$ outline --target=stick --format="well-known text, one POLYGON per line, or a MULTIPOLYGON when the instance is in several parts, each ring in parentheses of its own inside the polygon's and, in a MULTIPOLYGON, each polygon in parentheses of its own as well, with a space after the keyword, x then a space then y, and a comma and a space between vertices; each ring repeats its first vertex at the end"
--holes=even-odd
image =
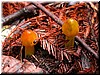
MULTIPOLYGON (((44 12, 46 13, 44 14, 47 14, 49 16, 57 23, 58 23, 61 27, 63 23, 59 18, 49 11, 43 6, 38 2, 33 2, 34 5, 39 8, 44 12)), ((78 42, 83 45, 83 47, 87 49, 89 52, 93 53, 96 58, 98 59, 99 58, 96 52, 91 48, 83 41, 77 36, 75 37, 78 42)))
MULTIPOLYGON (((2 18, 2 24, 4 25, 8 24, 6 25, 10 24, 15 21, 19 19, 26 14, 27 14, 31 13, 36 15, 37 11, 36 10, 37 7, 33 6, 35 5, 30 5, 26 7, 25 7, 22 9, 21 9, 18 11, 6 17, 2 18)), ((41 4, 45 5, 53 2, 41 2, 41 4)))
POLYGON ((47 9, 38 2, 33 2, 34 5, 39 8, 49 16, 57 23, 62 26, 63 22, 56 16, 48 11, 47 9))
POLYGON ((28 6, 20 10, 19 11, 12 14, 6 17, 5 17, 2 19, 3 23, 2 22, 3 25, 8 24, 10 24, 15 21, 19 19, 26 14, 31 12, 35 13, 36 10, 34 9, 37 8, 33 5, 29 5, 31 6, 28 6))
POLYGON ((85 47, 89 52, 93 53, 96 58, 98 59, 99 58, 96 52, 91 48, 83 41, 82 41, 80 37, 76 36, 76 40, 84 46, 82 47, 85 47))

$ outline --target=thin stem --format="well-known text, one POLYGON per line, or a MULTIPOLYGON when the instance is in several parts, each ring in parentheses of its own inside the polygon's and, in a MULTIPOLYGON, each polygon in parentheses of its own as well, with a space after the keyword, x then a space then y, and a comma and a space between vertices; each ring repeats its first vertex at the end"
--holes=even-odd
POLYGON ((74 47, 74 38, 76 37, 67 37, 66 35, 66 40, 68 40, 68 41, 65 45, 65 47, 74 47))
POLYGON ((25 46, 25 58, 28 54, 29 56, 33 55, 35 50, 34 46, 25 46))

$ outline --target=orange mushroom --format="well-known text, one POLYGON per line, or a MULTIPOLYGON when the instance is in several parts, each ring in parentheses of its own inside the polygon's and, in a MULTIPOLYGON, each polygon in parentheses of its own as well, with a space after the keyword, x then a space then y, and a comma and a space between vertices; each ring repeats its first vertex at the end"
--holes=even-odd
POLYGON ((27 55, 30 56, 33 54, 34 54, 35 48, 34 50, 34 45, 38 44, 36 43, 38 42, 34 43, 34 40, 35 42, 38 37, 36 33, 37 32, 35 32, 31 30, 26 30, 22 33, 21 37, 21 41, 23 46, 25 46, 25 58, 27 55))
POLYGON ((62 26, 62 31, 66 36, 66 40, 68 40, 68 42, 64 45, 67 47, 71 47, 72 46, 73 48, 74 44, 74 39, 77 34, 78 34, 79 30, 79 25, 77 21, 71 18, 67 19, 69 20, 66 20, 62 26))

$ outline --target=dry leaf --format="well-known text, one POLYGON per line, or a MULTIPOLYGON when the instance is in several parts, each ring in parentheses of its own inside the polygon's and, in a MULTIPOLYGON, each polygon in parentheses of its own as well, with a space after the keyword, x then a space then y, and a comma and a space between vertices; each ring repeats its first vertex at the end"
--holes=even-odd
POLYGON ((46 71, 41 68, 35 66, 35 64, 28 61, 29 60, 24 59, 22 63, 20 60, 19 60, 11 56, 8 56, 2 55, 2 65, 1 70, 2 68, 2 73, 38 73, 38 74, 42 73, 46 73, 46 71))

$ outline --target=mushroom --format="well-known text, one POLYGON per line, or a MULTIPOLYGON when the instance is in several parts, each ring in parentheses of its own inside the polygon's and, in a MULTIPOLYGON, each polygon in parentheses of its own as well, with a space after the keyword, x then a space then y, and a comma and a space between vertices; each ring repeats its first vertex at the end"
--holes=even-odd
POLYGON ((37 42, 36 40, 38 37, 35 31, 30 30, 26 30, 22 33, 21 37, 21 41, 23 46, 25 46, 25 58, 27 55, 30 56, 33 54, 34 54, 35 49, 34 46, 35 44, 36 46, 37 42))
POLYGON ((77 34, 78 34, 79 30, 79 25, 77 21, 74 19, 70 18, 68 19, 64 22, 62 26, 62 30, 63 34, 67 35, 66 36, 66 40, 68 40, 68 41, 65 45, 65 47, 72 47, 70 46, 74 47, 74 39, 77 34))

